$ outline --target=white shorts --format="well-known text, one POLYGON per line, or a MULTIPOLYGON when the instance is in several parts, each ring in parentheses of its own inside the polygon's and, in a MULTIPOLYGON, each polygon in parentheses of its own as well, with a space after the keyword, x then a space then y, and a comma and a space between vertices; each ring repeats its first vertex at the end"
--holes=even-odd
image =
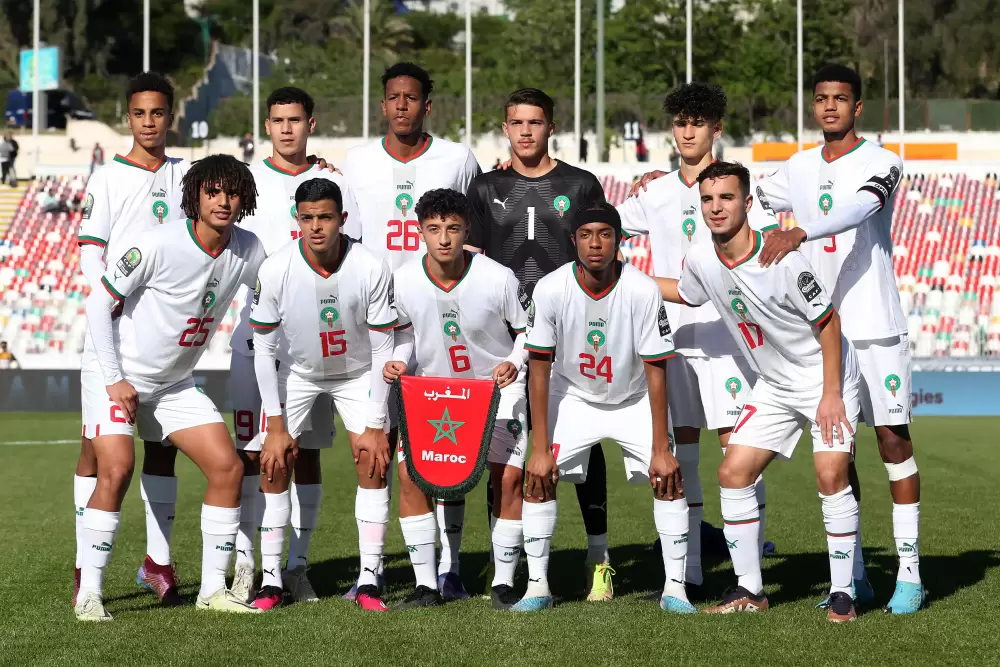
POLYGON ((137 428, 140 439, 152 442, 164 442, 171 433, 185 429, 224 421, 212 400, 195 385, 192 377, 148 393, 140 392, 135 424, 129 424, 123 412, 108 396, 103 376, 99 369, 85 367, 81 372, 83 416, 83 437, 94 438, 105 435, 126 435, 133 438, 137 428))
POLYGON ((370 375, 370 370, 359 377, 350 379, 317 381, 304 378, 294 373, 287 375, 287 390, 284 407, 288 432, 293 438, 300 438, 300 447, 307 449, 328 448, 332 446, 332 438, 319 439, 306 437, 311 422, 314 432, 320 432, 317 421, 324 417, 317 414, 317 406, 331 416, 330 423, 332 423, 331 399, 349 432, 359 435, 365 431, 368 422, 370 375))
MULTIPOLYGON (((241 355, 234 351, 231 356, 230 377, 230 394, 233 406, 234 440, 237 450, 260 453, 267 430, 266 415, 262 413, 261 402, 254 367, 254 358, 241 355)), ((329 399, 324 397, 316 401, 311 414, 312 420, 305 422, 299 446, 310 449, 328 447, 336 435, 336 431, 329 399)), ((279 386, 279 397, 285 406, 286 384, 291 368, 285 364, 281 364, 278 370, 279 386)))
MULTIPOLYGON (((632 483, 648 483, 648 473, 652 452, 652 420, 648 394, 644 393, 640 397, 615 405, 591 403, 572 395, 550 392, 548 406, 549 439, 559 469, 560 479, 577 484, 586 481, 591 447, 605 438, 614 440, 621 446, 628 481, 632 483)), ((673 437, 668 415, 668 432, 672 451, 673 437)))
POLYGON ((702 429, 712 429, 731 428, 735 423, 756 379, 756 375, 741 356, 705 357, 687 357, 679 354, 667 362, 668 401, 674 425, 702 429))
POLYGON ((878 340, 854 341, 862 377, 862 386, 860 396, 863 417, 868 426, 885 426, 909 424, 912 420, 911 409, 911 360, 907 333, 896 337, 878 340))
MULTIPOLYGON (((526 383, 523 372, 515 382, 500 390, 500 399, 487 458, 488 462, 512 466, 523 469, 526 454, 528 433, 527 424, 527 414, 526 383)), ((400 445, 397 449, 397 460, 400 464, 407 459, 400 445)))
MULTIPOLYGON (((821 387, 791 391, 775 388, 762 379, 758 379, 730 435, 729 445, 743 445, 775 452, 781 458, 790 459, 807 424, 812 438, 814 452, 847 452, 854 455, 855 438, 845 433, 845 443, 836 439, 836 430, 832 446, 825 445, 820 429, 816 422, 816 415, 822 392, 821 387)), ((846 383, 843 392, 846 413, 852 432, 856 432, 857 424, 860 414, 859 383, 846 383)))

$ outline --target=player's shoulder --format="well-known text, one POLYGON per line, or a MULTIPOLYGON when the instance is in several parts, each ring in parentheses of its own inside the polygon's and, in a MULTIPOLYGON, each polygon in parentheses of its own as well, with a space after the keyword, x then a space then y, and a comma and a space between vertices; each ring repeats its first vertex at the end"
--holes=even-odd
POLYGON ((263 276, 265 274, 270 275, 274 273, 283 273, 292 263, 300 251, 299 242, 294 242, 286 244, 276 251, 266 256, 261 265, 260 271, 263 276))
POLYGON ((361 159, 372 156, 381 155, 385 153, 383 139, 376 139, 352 146, 347 152, 346 159, 349 161, 353 159, 361 159))
POLYGON ((622 270, 619 280, 622 287, 632 293, 644 296, 651 294, 660 294, 660 289, 654 279, 628 262, 623 262, 622 270))
POLYGON ((474 272, 478 282, 488 281, 502 286, 508 278, 515 275, 511 269, 505 266, 481 253, 473 253, 470 269, 470 275, 474 272))
POLYGON ((554 171, 556 175, 569 180, 577 180, 589 186, 595 186, 600 187, 600 180, 591 172, 585 169, 573 165, 561 160, 559 160, 554 171))
POLYGON ((348 259, 359 267, 362 267, 379 273, 385 263, 382 258, 376 255, 359 241, 347 237, 348 239, 348 245, 346 250, 348 259))
POLYGON ((560 294, 565 292, 570 281, 574 280, 575 262, 571 261, 566 263, 539 279, 535 286, 533 294, 538 295, 560 294))
POLYGON ((883 165, 896 168, 902 171, 903 163, 899 155, 873 142, 862 139, 860 144, 857 149, 858 157, 872 164, 883 165))
POLYGON ((680 170, 673 170, 665 175, 647 183, 645 190, 640 189, 637 196, 640 202, 644 204, 660 205, 672 199, 676 194, 682 184, 680 170))
POLYGON ((410 259, 394 270, 393 274, 397 292, 402 288, 403 289, 415 284, 420 280, 427 280, 424 276, 423 256, 418 256, 410 259))
POLYGON ((241 256, 249 259, 259 255, 260 262, 266 254, 263 244, 257 235, 252 231, 234 224, 231 228, 230 247, 241 256))
POLYGON ((165 156, 164 161, 163 168, 167 168, 180 171, 181 173, 185 173, 192 166, 190 160, 184 158, 165 156))
POLYGON ((472 153, 469 147, 463 143, 455 142, 439 137, 430 136, 430 143, 427 149, 427 155, 431 155, 464 159, 468 158, 472 153))

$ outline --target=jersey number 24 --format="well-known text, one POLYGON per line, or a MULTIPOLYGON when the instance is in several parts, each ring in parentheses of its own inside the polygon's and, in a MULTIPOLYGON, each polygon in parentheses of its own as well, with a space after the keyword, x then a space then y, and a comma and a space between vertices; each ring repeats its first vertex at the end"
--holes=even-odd
POLYGON ((593 354, 581 353, 579 357, 581 361, 580 366, 580 373, 587 379, 595 380, 599 377, 605 379, 607 383, 611 383, 613 378, 612 371, 612 361, 610 356, 605 356, 598 362, 593 354))

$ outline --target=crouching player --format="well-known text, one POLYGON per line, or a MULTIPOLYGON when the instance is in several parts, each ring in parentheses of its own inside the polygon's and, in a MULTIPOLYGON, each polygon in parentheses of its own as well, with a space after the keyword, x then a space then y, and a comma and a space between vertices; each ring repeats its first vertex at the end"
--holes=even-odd
POLYGON ((677 613, 695 613, 685 593, 685 564, 687 552, 689 509, 684 495, 678 463, 673 454, 667 403, 666 360, 675 354, 666 313, 656 282, 630 265, 615 260, 621 237, 621 219, 613 206, 601 203, 579 212, 572 223, 577 259, 542 278, 535 287, 528 325, 529 376, 533 439, 532 454, 527 466, 524 510, 524 546, 529 568, 529 585, 524 597, 512 608, 516 611, 533 611, 553 606, 547 578, 549 552, 557 515, 556 484, 560 479, 576 483, 586 479, 591 444, 607 437, 621 444, 629 481, 652 484, 654 522, 661 541, 666 580, 660 603, 664 610, 677 613))
POLYGON ((234 224, 256 208, 256 192, 249 169, 232 156, 214 155, 195 163, 183 178, 182 210, 189 219, 172 221, 150 230, 110 266, 86 304, 90 332, 106 386, 87 384, 83 389, 86 401, 85 428, 95 434, 93 442, 98 462, 97 486, 84 513, 85 554, 76 614, 81 621, 111 621, 103 606, 101 586, 120 520, 120 509, 134 469, 133 435, 136 425, 143 440, 161 442, 167 437, 202 470, 208 481, 201 517, 203 540, 202 580, 196 608, 253 613, 256 609, 236 599, 226 588, 225 579, 240 518, 241 464, 224 420, 211 400, 193 383, 192 372, 239 289, 254 284, 265 253, 257 237, 234 224), (113 321, 111 312, 124 301, 123 315, 113 321))
MULTIPOLYGON (((528 299, 511 270, 485 256, 463 250, 468 233, 466 196, 453 190, 437 189, 423 194, 415 208, 427 254, 409 261, 394 273, 398 326, 393 361, 384 367, 385 381, 392 382, 407 371, 407 360, 414 354, 417 376, 493 379, 500 388, 500 400, 488 458, 493 491, 492 539, 495 567, 491 598, 495 609, 509 609, 518 599, 512 586, 522 543, 521 505, 526 435, 525 423, 526 403, 522 370, 525 360, 524 344, 528 299), (512 346, 508 327, 518 334, 512 346)), ((404 609, 440 604, 435 565, 436 522, 431 502, 408 475, 402 450, 399 454, 400 524, 416 577, 416 588, 398 607, 404 609)))
POLYGON ((362 565, 355 602, 365 610, 387 611, 376 584, 389 517, 389 494, 384 476, 391 460, 385 431, 387 390, 380 371, 392 357, 395 314, 392 302, 392 279, 387 264, 341 232, 345 220, 341 189, 329 179, 311 179, 300 184, 295 193, 296 216, 303 236, 269 256, 262 266, 250 321, 254 330, 255 370, 268 425, 261 455, 264 506, 261 533, 262 586, 252 605, 264 611, 280 605, 283 596, 280 562, 291 511, 289 488, 290 469, 317 396, 330 395, 347 429, 356 461, 359 484, 355 508, 362 565), (279 326, 287 341, 291 364, 283 415, 275 360, 279 326))
POLYGON ((679 281, 658 278, 665 299, 690 306, 713 302, 758 378, 734 426, 719 474, 724 531, 738 582, 709 613, 767 610, 768 603, 763 591, 758 543, 760 523, 753 483, 775 457, 790 458, 804 428, 811 429, 816 476, 827 535, 831 580, 828 620, 838 623, 855 619, 852 583, 853 553, 860 512, 847 478, 854 447, 854 433, 860 409, 859 396, 860 373, 854 348, 841 334, 840 318, 806 258, 796 250, 789 253, 780 264, 760 266, 761 233, 750 229, 746 219, 752 203, 749 172, 739 164, 717 162, 707 167, 698 178, 703 216, 713 235, 713 245, 691 246, 679 281))

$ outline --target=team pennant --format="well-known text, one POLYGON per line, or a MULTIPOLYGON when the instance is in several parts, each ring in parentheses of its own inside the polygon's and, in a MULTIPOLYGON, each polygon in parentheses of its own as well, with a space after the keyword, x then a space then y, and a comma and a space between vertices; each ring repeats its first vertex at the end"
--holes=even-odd
POLYGON ((400 397, 398 423, 409 475, 421 490, 435 498, 454 499, 462 497, 478 484, 485 468, 500 397, 499 389, 493 380, 402 376, 393 387, 400 397))

